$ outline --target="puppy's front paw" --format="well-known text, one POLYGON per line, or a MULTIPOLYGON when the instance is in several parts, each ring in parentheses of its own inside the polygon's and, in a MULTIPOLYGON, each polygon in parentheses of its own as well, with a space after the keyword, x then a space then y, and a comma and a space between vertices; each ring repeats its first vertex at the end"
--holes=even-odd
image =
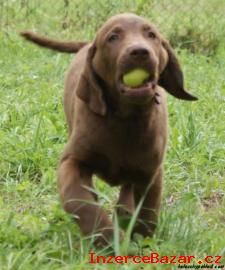
MULTIPOLYGON (((94 244, 98 247, 102 247, 111 245, 114 235, 114 231, 113 228, 106 228, 101 230, 100 235, 98 235, 94 242, 94 244)), ((124 233, 121 229, 120 231, 120 240, 121 242, 124 238, 124 233)))
POLYGON ((140 220, 138 220, 132 232, 132 234, 137 233, 145 237, 152 237, 156 228, 156 223, 148 221, 148 222, 140 220))

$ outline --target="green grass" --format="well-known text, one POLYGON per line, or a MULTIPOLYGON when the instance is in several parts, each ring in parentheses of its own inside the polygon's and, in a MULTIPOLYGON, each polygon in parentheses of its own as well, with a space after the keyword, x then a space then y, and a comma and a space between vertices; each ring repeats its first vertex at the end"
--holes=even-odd
MULTIPOLYGON (((71 1, 67 16, 63 1, 58 1, 55 8, 51 8, 53 1, 33 1, 21 7, 21 3, 27 1, 9 1, 1 2, 0 61, 0 216, 0 270, 29 269, 90 269, 88 252, 94 249, 89 240, 82 237, 77 227, 61 209, 56 183, 55 173, 59 157, 67 138, 67 131, 62 104, 63 82, 64 74, 73 56, 48 51, 24 42, 17 36, 17 31, 30 28, 60 38, 78 38, 87 40, 93 38, 95 31, 106 17, 121 11, 133 11, 153 19, 177 47, 177 52, 184 71, 187 89, 199 97, 199 101, 191 103, 180 101, 168 95, 170 135, 167 154, 165 161, 165 183, 161 215, 156 234, 152 239, 139 239, 135 242, 129 243, 129 250, 136 254, 149 254, 152 250, 163 255, 194 255, 200 259, 203 255, 225 255, 225 200, 224 196, 225 184, 225 134, 224 130, 225 114, 224 104, 225 86, 224 70, 225 62, 224 33, 224 17, 220 17, 224 8, 223 1, 215 0, 208 3, 201 0, 192 13, 193 6, 189 2, 185 5, 177 4, 181 8, 186 7, 186 16, 179 27, 174 27, 175 21, 181 19, 179 9, 171 17, 167 17, 178 1, 173 1, 163 9, 164 2, 152 1, 155 11, 161 11, 164 15, 159 16, 147 5, 148 1, 115 1, 111 4, 101 0, 94 6, 92 1, 71 1), (162 16, 166 17, 167 22, 162 20, 162 16), (66 21, 62 29, 62 20, 66 21), (210 31, 216 27, 216 33, 210 31), (207 15, 213 9, 214 13, 207 15), (198 23, 197 19, 205 23, 198 23), (150 247, 144 248, 147 243, 150 247), (191 42, 187 42, 188 36, 191 42)), ((107 210, 111 213, 118 190, 109 187, 101 181, 96 181, 101 200, 107 210)), ((106 266, 110 269, 141 269, 138 265, 131 264, 127 266, 106 266)), ((116 252, 124 252, 127 246, 121 248, 116 242, 115 247, 116 252)), ((94 269, 106 269, 104 265, 92 267, 94 269)), ((104 254, 103 250, 96 250, 100 254, 104 254)))

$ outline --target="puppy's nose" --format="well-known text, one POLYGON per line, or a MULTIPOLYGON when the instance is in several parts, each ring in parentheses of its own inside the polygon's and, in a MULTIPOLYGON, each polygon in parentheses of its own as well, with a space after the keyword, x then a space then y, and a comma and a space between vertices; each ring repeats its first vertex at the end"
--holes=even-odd
POLYGON ((149 54, 149 52, 146 48, 142 47, 137 47, 133 48, 130 52, 130 56, 133 58, 137 58, 141 59, 139 58, 144 58, 148 56, 149 54))

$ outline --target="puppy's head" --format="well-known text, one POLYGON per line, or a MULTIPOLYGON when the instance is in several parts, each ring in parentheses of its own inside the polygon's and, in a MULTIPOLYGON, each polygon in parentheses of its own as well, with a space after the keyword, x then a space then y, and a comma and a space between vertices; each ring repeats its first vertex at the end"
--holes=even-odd
MULTIPOLYGON (((98 107, 98 111, 103 105, 104 101, 103 92, 112 99, 125 101, 131 104, 144 104, 150 102, 155 95, 157 84, 165 88, 171 94, 179 99, 190 100, 198 99, 184 90, 183 79, 183 74, 178 61, 172 49, 169 44, 161 35, 157 30, 156 27, 142 18, 133 14, 120 14, 109 19, 100 30, 97 35, 95 40, 90 48, 87 60, 89 77, 91 73, 92 89, 94 82, 95 95, 93 104, 98 107), (124 84, 124 75, 136 69, 140 69, 145 70, 148 75, 138 86, 129 86, 124 84)), ((106 111, 105 103, 101 114, 106 111)))

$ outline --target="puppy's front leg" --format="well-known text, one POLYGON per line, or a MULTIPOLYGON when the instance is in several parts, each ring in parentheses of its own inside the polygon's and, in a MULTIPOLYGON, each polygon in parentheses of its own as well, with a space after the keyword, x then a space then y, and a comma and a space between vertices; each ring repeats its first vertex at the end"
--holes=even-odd
POLYGON ((110 239, 113 235, 113 225, 104 211, 97 205, 96 196, 92 193, 90 189, 93 189, 92 176, 88 169, 79 165, 75 160, 71 158, 66 159, 61 161, 58 171, 58 182, 61 198, 65 211, 76 216, 76 220, 81 230, 84 235, 89 235, 96 232, 100 232, 102 234, 96 238, 95 244, 99 245, 103 245, 107 244, 110 239))

